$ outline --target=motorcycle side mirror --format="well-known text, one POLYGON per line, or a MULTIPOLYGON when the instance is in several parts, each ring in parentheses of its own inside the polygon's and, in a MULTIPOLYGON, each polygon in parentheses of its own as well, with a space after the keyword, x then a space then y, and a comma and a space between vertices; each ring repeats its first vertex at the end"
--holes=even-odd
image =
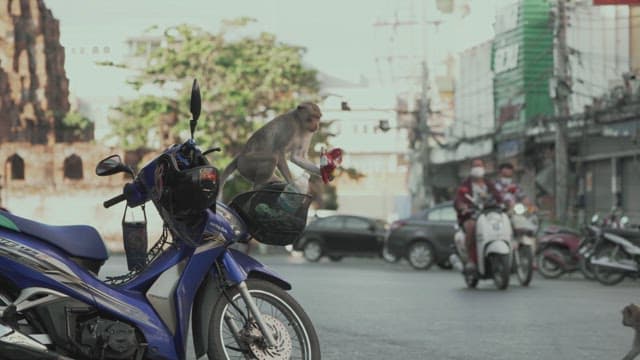
POLYGON ((122 172, 125 172, 129 174, 134 178, 134 173, 132 169, 128 166, 123 163, 121 157, 117 155, 112 155, 100 161, 96 167, 96 175, 101 176, 106 176, 111 175, 122 172))
POLYGON ((192 119, 190 123, 191 138, 193 139, 194 132, 201 112, 201 96, 199 86, 196 78, 194 80, 192 87, 190 103, 190 111, 192 115, 192 119))
POLYGON ((593 224, 597 224, 599 220, 599 216, 598 214, 594 214, 591 219, 591 223, 593 224))

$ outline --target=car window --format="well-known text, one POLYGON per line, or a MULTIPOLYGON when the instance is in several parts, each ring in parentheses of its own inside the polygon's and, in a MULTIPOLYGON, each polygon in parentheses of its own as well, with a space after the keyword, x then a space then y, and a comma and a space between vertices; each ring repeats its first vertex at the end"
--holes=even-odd
POLYGON ((434 221, 456 221, 457 218, 456 213, 454 208, 449 206, 437 208, 428 212, 427 216, 427 220, 434 221))
POLYGON ((361 219, 355 218, 349 218, 345 219, 345 228, 348 230, 367 230, 370 228, 370 224, 368 222, 361 219))
POLYGON ((327 217, 329 218, 319 219, 314 222, 314 226, 316 227, 323 228, 342 228, 343 226, 343 219, 339 217, 327 217))
POLYGON ((447 206, 442 208, 441 219, 443 221, 457 221, 457 214, 453 206, 447 206))

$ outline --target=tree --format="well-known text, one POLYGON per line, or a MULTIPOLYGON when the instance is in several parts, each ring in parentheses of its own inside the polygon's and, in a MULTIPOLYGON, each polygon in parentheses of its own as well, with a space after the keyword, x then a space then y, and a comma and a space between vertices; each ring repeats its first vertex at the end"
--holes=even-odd
POLYGON ((181 136, 188 127, 188 101, 191 83, 195 77, 199 80, 202 93, 202 112, 197 139, 202 146, 222 146, 227 161, 237 152, 251 133, 264 122, 306 100, 317 101, 319 87, 315 71, 302 64, 305 48, 280 43, 272 33, 262 33, 256 36, 234 37, 237 30, 242 30, 252 19, 243 18, 226 23, 219 33, 210 33, 200 28, 184 25, 173 27, 164 31, 163 45, 150 53, 146 59, 147 66, 130 83, 137 89, 150 86, 165 89, 166 96, 147 96, 122 103, 118 108, 120 116, 111 120, 122 146, 129 149, 143 146, 152 147, 160 140, 164 146, 181 136))
POLYGON ((94 126, 94 123, 88 118, 76 111, 70 111, 63 118, 60 126, 57 130, 61 137, 65 141, 82 141, 91 140, 94 126))
MULTIPOLYGON (((237 36, 253 19, 241 18, 226 22, 219 32, 213 33, 188 25, 179 25, 165 30, 162 39, 162 45, 149 53, 139 53, 148 65, 129 83, 137 90, 145 88, 162 89, 163 96, 147 95, 121 103, 117 108, 120 116, 110 119, 114 134, 119 140, 122 147, 128 150, 164 147, 187 137, 190 88, 194 78, 198 79, 202 94, 202 114, 200 118, 196 139, 203 148, 210 146, 221 146, 224 152, 216 154, 214 164, 222 169, 240 149, 251 134, 266 121, 293 108, 302 101, 318 101, 319 84, 316 77, 317 72, 303 64, 304 48, 283 43, 277 40, 273 34, 264 32, 256 36, 237 36)), ((248 189, 250 185, 246 182, 241 181, 225 186, 225 197, 248 189)), ((312 142, 324 144, 328 148, 328 140, 332 135, 327 132, 328 124, 324 124, 312 142)), ((312 150, 310 156, 317 159, 320 155, 312 150)), ((119 64, 103 63, 102 65, 123 67, 119 64)))

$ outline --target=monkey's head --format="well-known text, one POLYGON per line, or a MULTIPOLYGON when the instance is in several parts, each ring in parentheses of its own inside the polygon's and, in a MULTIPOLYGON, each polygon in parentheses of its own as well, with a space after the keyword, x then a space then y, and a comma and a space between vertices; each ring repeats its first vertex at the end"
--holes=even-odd
POLYGON ((622 310, 623 317, 622 322, 623 326, 628 326, 640 331, 640 306, 635 304, 631 304, 627 306, 622 310))
POLYGON ((306 129, 310 132, 314 132, 318 130, 320 126, 320 121, 322 114, 319 107, 315 103, 307 102, 299 104, 295 111, 295 115, 297 119, 301 122, 301 126, 306 129))

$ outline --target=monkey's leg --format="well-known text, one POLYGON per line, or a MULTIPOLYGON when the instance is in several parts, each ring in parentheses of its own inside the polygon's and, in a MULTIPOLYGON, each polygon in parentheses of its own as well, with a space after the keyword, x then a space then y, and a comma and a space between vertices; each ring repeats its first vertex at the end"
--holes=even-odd
POLYGON ((228 178, 237 168, 237 157, 236 157, 225 168, 219 180, 219 184, 218 200, 222 201, 223 199, 223 191, 225 183, 228 178))
POLYGON ((271 157, 259 156, 255 157, 247 155, 238 159, 238 169, 239 173, 253 184, 254 189, 258 186, 269 182, 273 177, 277 162, 275 157, 271 157))
POLYGON ((293 177, 289 168, 287 162, 286 158, 284 154, 281 154, 278 158, 277 167, 280 172, 285 179, 286 182, 291 184, 294 183, 293 178, 293 177))
POLYGON ((640 353, 640 334, 638 330, 636 330, 636 332, 633 343, 632 348, 629 352, 623 359, 624 360, 632 360, 636 358, 640 353))

